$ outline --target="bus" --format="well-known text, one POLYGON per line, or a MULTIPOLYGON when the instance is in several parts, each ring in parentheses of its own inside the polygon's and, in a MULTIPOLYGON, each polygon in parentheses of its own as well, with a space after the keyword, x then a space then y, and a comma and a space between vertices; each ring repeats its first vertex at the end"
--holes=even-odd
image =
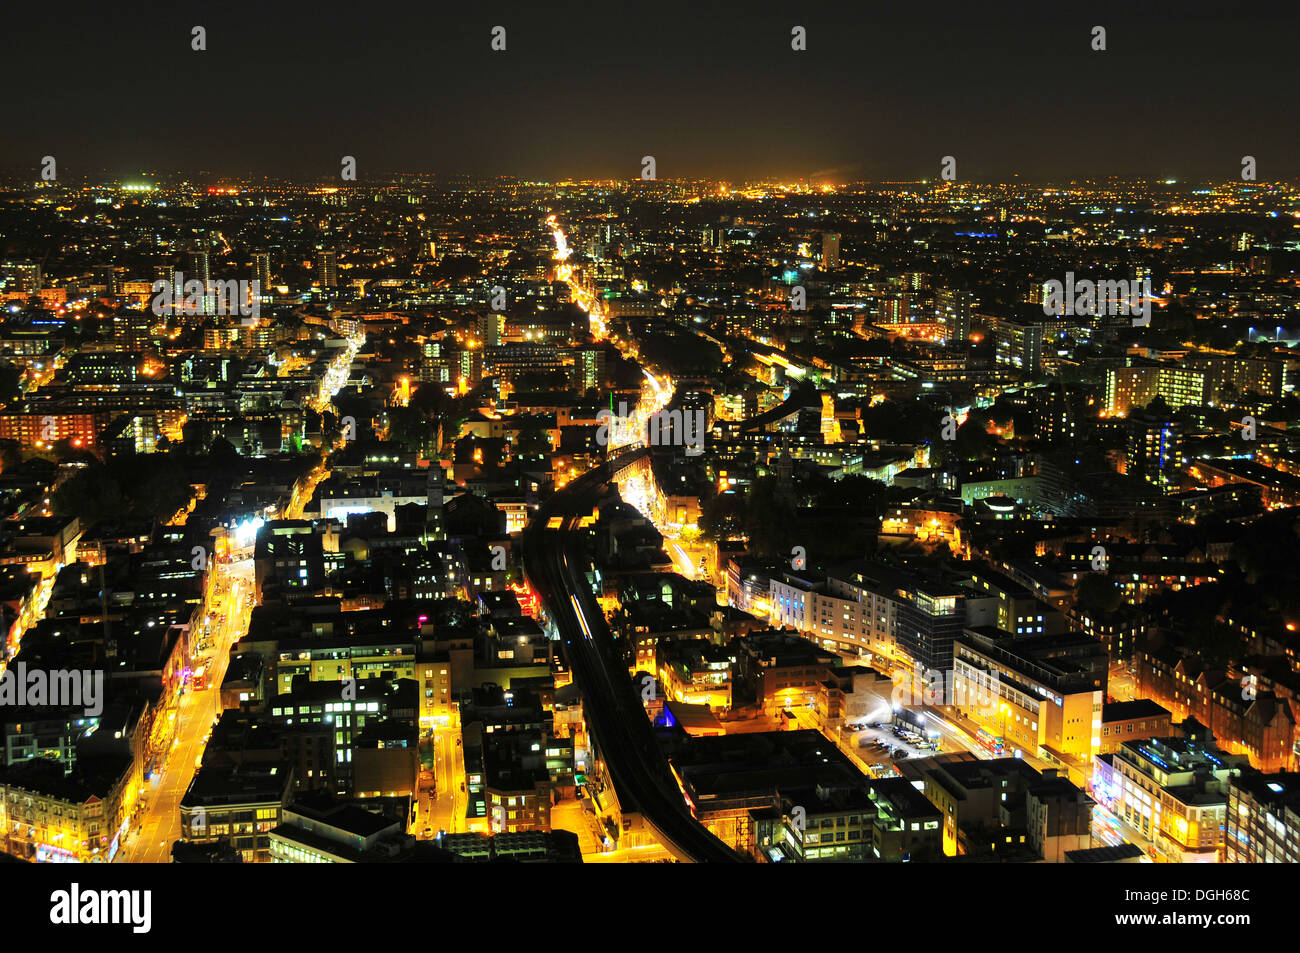
POLYGON ((980 744, 996 756, 1002 756, 1004 744, 1002 737, 996 737, 991 735, 987 730, 980 728, 977 733, 977 737, 980 744))

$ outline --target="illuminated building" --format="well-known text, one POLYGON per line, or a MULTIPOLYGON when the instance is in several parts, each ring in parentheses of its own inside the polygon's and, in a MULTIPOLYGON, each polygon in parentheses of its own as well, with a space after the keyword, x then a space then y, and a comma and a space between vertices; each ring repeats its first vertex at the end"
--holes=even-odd
POLYGON ((304 515, 318 515, 322 519, 345 521, 351 514, 384 513, 390 531, 396 530, 396 511, 398 507, 413 504, 427 505, 429 501, 429 475, 423 472, 404 472, 390 467, 359 477, 332 476, 318 485, 314 499, 319 505, 319 511, 305 510, 304 515))
POLYGON ((505 314, 495 311, 488 311, 478 316, 478 340, 482 347, 489 348, 501 347, 503 341, 503 331, 505 314))
POLYGON ((972 328, 972 317, 976 302, 975 296, 964 289, 943 286, 935 289, 935 310, 937 319, 946 326, 948 341, 965 342, 970 336, 972 328))
POLYGON ((271 284, 271 254, 267 252, 253 252, 252 257, 252 266, 255 278, 259 282, 261 291, 264 296, 270 294, 271 284))
MULTIPOLYGON (((416 676, 415 640, 394 638, 395 633, 373 633, 351 632, 340 616, 332 616, 327 624, 340 632, 336 636, 317 635, 302 639, 278 639, 273 664, 276 691, 283 693, 292 692, 294 679, 301 675, 314 682, 338 682, 353 678, 362 680, 381 677, 412 678, 416 676)), ((322 622, 316 627, 324 630, 326 623, 322 622)))
POLYGON ((315 265, 319 275, 319 286, 323 289, 330 289, 338 286, 338 252, 333 249, 318 249, 316 254, 315 265))
POLYGON ((396 862, 406 859, 416 847, 415 838, 406 834, 399 822, 345 802, 305 802, 295 801, 282 810, 279 824, 269 834, 269 855, 272 863, 372 863, 396 862))
POLYGON ((755 856, 767 862, 862 862, 871 858, 872 831, 877 809, 862 787, 798 787, 791 785, 779 790, 780 806, 751 811, 755 842, 751 849, 755 856))
POLYGON ((180 804, 181 839, 187 843, 208 844, 225 841, 247 862, 264 862, 269 859, 270 833, 280 822, 281 814, 293 791, 293 769, 282 763, 263 763, 238 767, 204 765, 196 773, 180 804))
POLYGON ((572 350, 574 364, 572 376, 573 388, 580 393, 602 386, 607 378, 605 349, 601 347, 580 347, 572 350))
POLYGON ((188 253, 188 273, 191 278, 202 283, 205 294, 211 283, 210 255, 206 250, 196 249, 188 253))
POLYGON ((833 271, 839 268, 840 262, 840 245, 841 235, 837 233, 822 233, 822 271, 833 271))
POLYGON ((869 797, 876 809, 876 818, 873 823, 871 852, 875 859, 886 862, 896 862, 934 860, 942 855, 942 817, 938 809, 908 780, 901 778, 873 779, 868 782, 869 797))
POLYGON ((474 832, 445 834, 438 838, 437 846, 451 854, 459 862, 479 862, 502 861, 522 863, 582 863, 582 856, 577 835, 564 830, 544 831, 529 831, 505 832, 492 835, 474 832))
POLYGON ((869 836, 868 827, 875 812, 864 796, 867 780, 848 757, 816 730, 798 730, 690 737, 670 755, 670 763, 695 817, 726 843, 743 852, 771 861, 849 858, 859 853, 869 836), (816 837, 798 837, 800 828, 816 837), (807 852, 816 845, 816 858, 807 852), (859 835, 850 839, 850 829, 859 835))
POLYGON ((731 707, 731 675, 732 661, 726 650, 704 638, 692 639, 664 638, 657 640, 655 669, 658 679, 671 699, 693 705, 706 705, 712 708, 725 710, 731 707))
POLYGON ((1198 354, 1191 354, 1183 362, 1204 376, 1206 397, 1212 401, 1223 402, 1250 392, 1266 397, 1281 397, 1285 367, 1283 361, 1270 359, 1198 354))
POLYGON ((1178 478, 1178 471, 1182 463, 1183 425, 1161 414, 1132 413, 1128 419, 1127 462, 1129 475, 1138 475, 1152 483, 1165 484, 1175 483, 1178 478))
POLYGON ((896 619, 896 637, 898 650, 911 659, 916 669, 930 669, 947 670, 952 668, 953 652, 953 640, 958 636, 966 622, 965 591, 942 583, 919 580, 903 583, 903 588, 896 590, 901 597, 896 619))
POLYGON ((111 455, 122 454, 147 454, 155 452, 160 435, 158 431, 157 420, 153 415, 125 414, 108 426, 103 432, 101 441, 111 455))
POLYGON ((762 707, 781 709, 808 705, 814 701, 828 670, 840 666, 840 656, 821 649, 812 641, 778 630, 748 633, 736 641, 736 682, 745 684, 748 695, 756 699, 762 707))
POLYGON ((1101 742, 1099 753, 1105 754, 1117 752, 1125 742, 1167 737, 1171 736, 1171 715, 1168 710, 1147 698, 1124 702, 1108 702, 1103 705, 1101 731, 1101 742))
POLYGON ((1294 764, 1297 733, 1293 699, 1274 692, 1261 680, 1253 692, 1244 692, 1242 676, 1211 667, 1197 654, 1180 652, 1168 646, 1157 647, 1152 645, 1137 654, 1137 693, 1169 709, 1175 718, 1192 718, 1208 728, 1224 751, 1246 754, 1255 768, 1264 771, 1289 770, 1294 764))
POLYGON ((938 764, 924 773, 924 794, 943 816, 943 849, 946 856, 1012 853, 1026 842, 1025 794, 1028 786, 1040 778, 1040 774, 1021 758, 1004 758, 988 760, 956 761, 938 764))
POLYGON ((93 448, 97 445, 99 433, 119 415, 110 409, 82 412, 53 412, 33 411, 24 413, 0 412, 0 439, 16 440, 23 449, 50 449, 57 442, 66 440, 75 447, 93 448))
POLYGON ((75 862, 106 861, 116 844, 118 830, 135 800, 130 791, 132 764, 131 756, 112 756, 94 760, 84 759, 73 774, 66 776, 64 763, 37 757, 6 768, 0 781, 0 826, 6 851, 18 857, 37 862, 75 862))
POLYGON ((1228 863, 1300 863, 1300 773, 1284 772, 1269 774, 1243 773, 1229 777, 1224 860, 1228 863))
POLYGON ((1086 760, 1099 750, 1101 714, 1108 673, 1108 661, 1104 647, 1091 638, 1077 634, 1007 637, 996 629, 968 629, 954 643, 953 692, 962 713, 1000 743, 1008 753, 1018 750, 1037 757, 1044 749, 1064 762, 1063 756, 1086 760))
POLYGON ((1014 368, 1031 378, 1041 373, 1043 368, 1045 328, 1043 322, 1028 319, 1020 320, 1010 317, 996 316, 989 319, 990 333, 994 334, 996 359, 998 364, 1014 368))
POLYGON ((891 678, 870 667, 858 664, 829 669, 815 700, 815 707, 820 725, 827 731, 836 731, 843 727, 856 727, 878 718, 883 718, 890 709, 894 693, 894 684, 891 678))
POLYGON ((33 293, 42 289, 42 270, 40 264, 29 261, 6 261, 0 264, 0 268, 10 280, 12 287, 6 286, 6 290, 14 290, 26 293, 33 293))
POLYGON ((1211 737, 1203 741, 1195 732, 1201 727, 1193 721, 1182 726, 1188 736, 1124 741, 1115 753, 1098 756, 1094 766, 1091 791, 1098 802, 1154 843, 1159 858, 1167 862, 1218 862, 1224 843, 1228 780, 1249 765, 1247 759, 1217 750, 1211 737))
POLYGON ((772 607, 770 598, 772 579, 771 574, 763 569, 757 561, 744 556, 733 556, 727 560, 726 575, 728 604, 746 612, 765 618, 769 616, 772 607))
POLYGON ((274 600, 308 598, 322 593, 325 582, 324 557, 321 538, 307 521, 274 521, 258 529, 254 555, 256 597, 259 604, 274 600))
POLYGON ((1059 777, 1055 769, 1045 769, 1040 780, 1029 784, 1026 796, 1026 811, 1027 843, 1048 863, 1064 862, 1064 854, 1068 851, 1087 849, 1092 846, 1091 826, 1094 803, 1086 794, 1064 777, 1059 777))
MULTIPOLYGON (((358 678, 354 681, 312 681, 300 674, 293 679, 291 691, 275 695, 268 706, 274 723, 286 728, 332 726, 334 735, 332 750, 333 772, 342 791, 362 791, 355 785, 367 783, 393 766, 375 762, 387 760, 411 765, 416 751, 403 743, 405 736, 396 738, 391 755, 357 755, 362 747, 370 751, 389 751, 389 746, 376 743, 376 731, 386 732, 389 727, 405 729, 415 725, 419 710, 419 684, 413 679, 393 679, 386 677, 358 678)), ((410 781, 416 780, 412 769, 410 781)))
POLYGON ((881 524, 880 535, 914 538, 923 543, 942 541, 947 542, 955 549, 960 548, 961 540, 959 524, 963 518, 961 507, 955 503, 939 500, 933 500, 901 505, 892 508, 885 513, 881 524))
POLYGON ((1041 601, 1027 588, 1004 574, 985 566, 976 564, 971 571, 969 582, 971 589, 985 597, 996 599, 996 617, 993 623, 1005 633, 1019 637, 1024 636, 1062 633, 1065 627, 1065 619, 1059 611, 1041 601))
POLYGON ((1201 405, 1208 401, 1205 375, 1202 371, 1166 363, 1144 363, 1108 369, 1106 373, 1106 413, 1111 416, 1125 416, 1135 409, 1145 407, 1158 395, 1174 410, 1189 404, 1201 405))
POLYGON ((870 610, 859 600, 827 593, 828 581, 804 578, 792 573, 783 573, 780 578, 771 579, 771 620, 773 624, 807 633, 822 644, 845 643, 847 647, 866 649, 871 646, 870 627, 864 613, 870 610))
POLYGON ((487 830, 494 834, 549 829, 553 790, 572 786, 574 774, 574 747, 572 738, 559 737, 554 730, 552 714, 544 708, 539 696, 527 689, 489 684, 473 689, 471 703, 462 705, 461 718, 469 817, 485 819, 487 830))

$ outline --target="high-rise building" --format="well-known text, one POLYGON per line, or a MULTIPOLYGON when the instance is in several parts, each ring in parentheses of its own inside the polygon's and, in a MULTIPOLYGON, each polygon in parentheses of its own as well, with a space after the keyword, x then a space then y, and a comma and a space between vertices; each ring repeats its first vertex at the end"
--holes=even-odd
POLYGON ((838 269, 840 262, 840 233, 822 233, 822 270, 827 271, 838 269))
POLYGON ((1286 772, 1267 774, 1244 772, 1229 780, 1224 841, 1225 851, 1224 861, 1228 863, 1300 863, 1300 773, 1286 772))
POLYGON ((1128 474, 1140 476, 1153 483, 1173 483, 1177 478, 1177 470, 1181 460, 1183 425, 1164 414, 1132 413, 1128 419, 1128 474))
POLYGON ((42 285, 42 273, 40 264, 27 261, 9 261, 4 263, 3 269, 10 282, 14 286, 12 290, 31 293, 39 291, 42 285))
POLYGON ((1063 386, 1058 383, 1047 387, 1035 390, 1032 395, 1031 408, 1034 415, 1034 433, 1036 438, 1048 443, 1072 441, 1076 437, 1077 419, 1077 409, 1063 386))
POLYGON ((591 389, 600 387, 606 378, 606 356, 603 347, 582 347, 574 349, 573 387, 581 393, 591 389))
POLYGON ((1134 408, 1144 407, 1159 395, 1173 410, 1189 404, 1202 404, 1206 402, 1206 373, 1198 369, 1163 363, 1153 363, 1108 369, 1106 380, 1106 411, 1111 416, 1122 416, 1134 408))
POLYGON ((444 474, 440 466, 430 466, 427 481, 426 532, 431 540, 441 540, 445 538, 444 523, 444 507, 445 497, 444 474))
MULTIPOLYGON (((205 292, 211 281, 210 256, 208 251, 197 249, 188 254, 188 269, 185 280, 197 280, 203 283, 205 292)), ((177 293, 177 288, 173 293, 177 293)))
POLYGON ((498 347, 502 345, 504 315, 500 312, 490 311, 480 315, 478 322, 478 329, 480 341, 483 347, 498 347))
POLYGON ((92 274, 96 283, 104 286, 107 294, 112 295, 117 293, 119 285, 115 267, 111 265, 97 265, 92 267, 92 274))
POLYGON ((1263 358, 1193 354, 1186 357, 1185 364, 1204 375, 1204 399, 1211 401, 1225 401, 1252 391, 1265 397, 1277 398, 1281 396, 1285 366, 1282 361, 1263 358))
POLYGON ((1045 328, 1041 322, 1002 316, 996 316, 990 322, 990 327, 995 339, 996 363, 1014 368, 1028 375, 1041 374, 1043 365, 1045 328))
POLYGON ((332 249, 322 249, 317 252, 316 266, 320 275, 319 284, 321 288, 336 288, 338 283, 337 268, 338 264, 337 251, 332 249))
POLYGON ((255 278, 260 284, 262 294, 267 294, 271 284, 271 257, 269 252, 255 252, 252 257, 252 262, 255 278))
POLYGON ((941 287, 935 290, 935 309, 937 319, 948 327, 948 340, 953 341, 964 341, 969 338, 972 324, 972 316, 976 302, 975 296, 964 289, 941 287))

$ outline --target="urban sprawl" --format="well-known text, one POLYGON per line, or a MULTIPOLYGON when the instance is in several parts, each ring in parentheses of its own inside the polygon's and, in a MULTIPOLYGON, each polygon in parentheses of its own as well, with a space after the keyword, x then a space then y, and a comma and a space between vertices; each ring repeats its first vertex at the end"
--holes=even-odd
POLYGON ((0 732, 0 853, 40 862, 953 862, 1300 862, 1300 435, 1300 189, 1288 183, 1108 180, 1034 184, 479 180, 411 175, 333 184, 142 175, 131 180, 8 182, 0 190, 0 732))

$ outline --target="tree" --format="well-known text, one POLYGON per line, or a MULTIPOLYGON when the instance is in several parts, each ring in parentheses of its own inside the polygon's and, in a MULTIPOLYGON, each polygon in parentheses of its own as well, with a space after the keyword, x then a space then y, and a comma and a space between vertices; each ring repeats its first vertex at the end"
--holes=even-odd
POLYGON ((51 507, 55 515, 62 517, 76 517, 84 528, 101 520, 122 515, 126 509, 126 501, 116 480, 106 473, 101 466, 84 468, 74 474, 59 485, 51 495, 51 507))
POLYGON ((23 457, 20 444, 15 440, 0 440, 0 471, 9 470, 21 464, 23 457))
POLYGON ((0 405, 6 405, 19 398, 22 394, 21 379, 21 371, 12 363, 4 360, 0 365, 0 405))
POLYGON ((522 455, 543 454, 551 452, 551 442, 549 437, 540 426, 533 424, 521 429, 515 442, 515 453, 522 455))
POLYGON ((1082 576, 1076 586, 1076 603, 1077 607, 1095 617, 1108 615, 1118 609, 1122 602, 1121 592, 1109 576, 1098 572, 1093 572, 1082 576))

